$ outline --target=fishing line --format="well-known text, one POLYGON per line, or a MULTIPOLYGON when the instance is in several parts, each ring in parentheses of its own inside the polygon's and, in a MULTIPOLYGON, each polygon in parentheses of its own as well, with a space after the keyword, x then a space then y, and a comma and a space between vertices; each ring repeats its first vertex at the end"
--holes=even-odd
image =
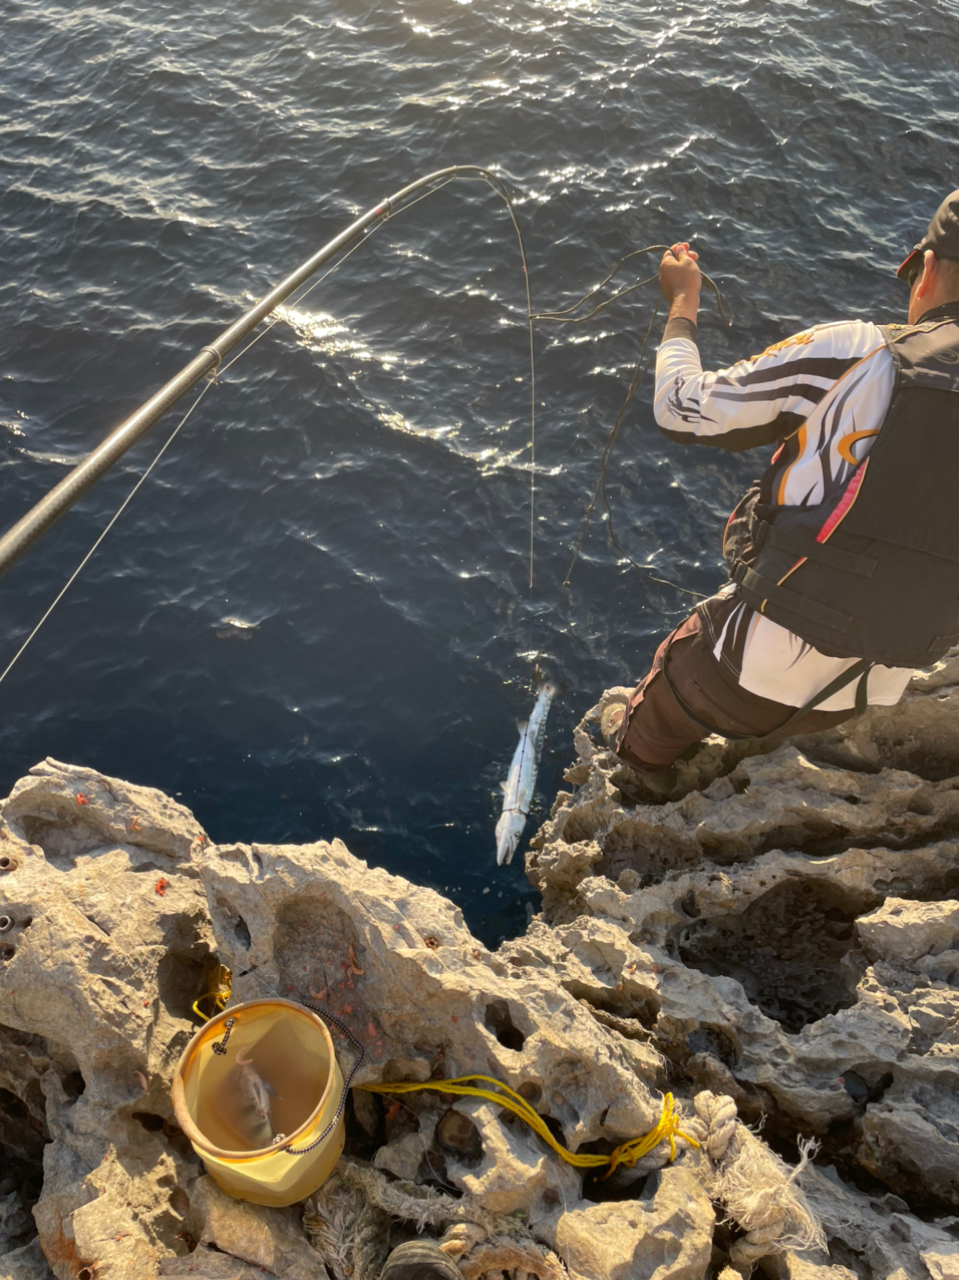
POLYGON ((89 550, 0 676, 1 684, 30 644, 131 501, 168 449, 186 422, 212 385, 212 381, 207 381, 168 439, 89 550))
MULTIPOLYGON (((536 387, 534 333, 533 322, 536 317, 533 312, 527 259, 521 229, 517 220, 512 199, 504 185, 492 174, 482 176, 505 203, 517 237, 523 271, 526 297, 530 361, 530 504, 529 527, 529 588, 534 586, 535 489, 536 464, 535 449, 535 407, 536 387)), ((368 230, 364 238, 351 248, 324 274, 291 300, 291 304, 297 305, 334 272, 363 244, 390 219, 393 211, 387 211, 383 218, 368 230)), ((281 320, 285 317, 277 314, 231 361, 216 372, 224 373, 281 320)), ((470 176, 453 174, 402 207, 398 212, 405 212, 454 181, 457 176, 464 177, 470 176)))
MULTIPOLYGON (((605 509, 607 540, 617 554, 652 580, 699 599, 708 597, 653 573, 653 566, 638 563, 623 547, 615 530, 612 510, 606 485, 609 461, 627 411, 653 358, 645 355, 663 298, 660 294, 642 341, 625 399, 607 438, 601 458, 597 483, 585 511, 580 530, 572 546, 572 557, 561 587, 568 590, 574 567, 580 555, 592 516, 601 498, 605 509)), ((600 302, 584 315, 572 314, 598 296, 629 260, 638 256, 669 251, 669 246, 653 245, 632 251, 622 257, 602 281, 572 305, 561 310, 534 313, 533 319, 553 323, 584 323, 626 296, 660 280, 658 273, 617 292, 600 302)), ((702 272, 702 280, 715 294, 720 317, 726 325, 731 324, 719 288, 711 278, 702 272)))
MULTIPOLYGON (((455 166, 438 172, 436 182, 414 200, 405 200, 403 192, 382 202, 373 213, 382 212, 378 220, 369 227, 361 239, 347 251, 321 276, 300 293, 291 296, 294 305, 301 302, 349 258, 363 244, 396 213, 404 212, 441 189, 457 178, 485 181, 505 203, 517 237, 525 283, 530 354, 531 415, 530 426, 531 479, 530 484, 530 588, 533 582, 534 547, 535 456, 535 363, 532 307, 527 259, 524 242, 511 197, 504 183, 492 173, 477 166, 455 166)), ((273 313, 269 323, 224 366, 220 365, 218 352, 212 347, 203 348, 217 357, 217 362, 207 374, 207 381, 168 439, 94 543, 0 676, 1 684, 38 633, 167 450, 210 387, 285 316, 273 313)))
MULTIPOLYGON (((354 253, 372 237, 390 218, 388 213, 367 231, 364 237, 349 249, 325 272, 301 292, 291 298, 289 307, 284 304, 284 310, 289 310, 303 301, 308 295, 331 275, 354 253)), ((277 324, 286 318, 281 314, 275 313, 263 329, 225 365, 217 369, 218 375, 224 373, 244 355, 277 324)), ((403 207, 404 212, 451 183, 454 179, 449 177, 403 207)))

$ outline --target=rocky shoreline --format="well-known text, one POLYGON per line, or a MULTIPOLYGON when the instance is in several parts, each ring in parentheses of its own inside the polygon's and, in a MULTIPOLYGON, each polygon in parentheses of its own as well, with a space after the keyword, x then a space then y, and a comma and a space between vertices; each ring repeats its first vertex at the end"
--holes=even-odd
POLYGON ((524 935, 491 952, 471 935, 454 903, 357 860, 339 841, 298 846, 214 845, 186 809, 159 792, 49 760, 30 771, 0 808, 0 1280, 83 1280, 181 1275, 239 1280, 375 1277, 388 1241, 423 1228, 441 1240, 468 1280, 568 1276, 585 1280, 702 1280, 729 1267, 785 1280, 851 1277, 944 1280, 959 1273, 959 657, 915 677, 902 704, 762 754, 710 739, 663 801, 607 751, 597 729, 602 710, 627 692, 610 689, 576 729, 576 760, 526 863, 543 905, 524 935), (197 1024, 190 1008, 219 962, 231 968, 235 1002, 273 994, 318 1002, 340 1016, 366 1048, 357 1081, 422 1080, 481 1072, 518 1089, 568 1149, 603 1153, 656 1127, 667 1090, 677 1097, 692 1144, 678 1138, 603 1182, 563 1162, 541 1139, 488 1101, 417 1092, 398 1103, 356 1091, 349 1111, 346 1155, 317 1198, 284 1211, 233 1202, 211 1182, 176 1124, 169 1093, 175 1063, 197 1024), (791 1178, 811 1138, 819 1149, 798 1180, 791 1178))

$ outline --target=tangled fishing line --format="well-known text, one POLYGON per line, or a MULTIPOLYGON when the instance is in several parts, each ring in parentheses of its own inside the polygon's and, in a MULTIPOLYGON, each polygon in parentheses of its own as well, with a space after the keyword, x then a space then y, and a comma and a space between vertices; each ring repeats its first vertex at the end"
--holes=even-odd
MULTIPOLYGON (((663 297, 661 292, 642 340, 625 399, 609 433, 602 454, 597 482, 572 549, 572 556, 562 586, 568 589, 573 570, 580 554, 597 501, 601 498, 605 509, 607 537, 611 548, 622 558, 652 579, 683 593, 703 598, 700 594, 656 575, 652 566, 638 563, 623 547, 615 531, 612 510, 606 486, 609 462, 627 411, 635 396, 652 360, 646 353, 663 297)), ((580 324, 588 321, 610 306, 644 287, 659 282, 658 273, 620 290, 595 305, 585 313, 577 314, 586 304, 596 299, 629 260, 643 255, 670 252, 670 246, 653 245, 632 251, 624 256, 601 282, 568 308, 556 311, 533 313, 532 320, 566 324, 580 324)), ((731 324, 719 288, 710 277, 702 272, 702 280, 715 294, 719 313, 725 325, 731 324)))

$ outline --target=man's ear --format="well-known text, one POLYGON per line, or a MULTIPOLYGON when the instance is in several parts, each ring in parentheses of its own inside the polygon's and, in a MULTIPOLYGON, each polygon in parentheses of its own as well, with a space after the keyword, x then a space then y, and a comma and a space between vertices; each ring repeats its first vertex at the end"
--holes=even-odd
POLYGON ((916 297, 921 298, 927 295, 933 287, 937 273, 937 261, 934 253, 930 248, 924 252, 922 273, 916 288, 916 297))

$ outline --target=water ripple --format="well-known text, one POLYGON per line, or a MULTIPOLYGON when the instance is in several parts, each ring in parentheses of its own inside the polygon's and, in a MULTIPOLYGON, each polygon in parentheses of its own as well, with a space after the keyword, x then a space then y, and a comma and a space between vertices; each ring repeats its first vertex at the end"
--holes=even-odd
MULTIPOLYGON (((699 6, 605 0, 402 0, 394 6, 323 0, 304 13, 288 0, 241 0, 202 19, 167 0, 150 6, 10 0, 0 52, 0 262, 0 504, 9 525, 99 438, 274 281, 409 177, 455 162, 493 165, 515 192, 528 249, 535 307, 569 306, 631 247, 694 236, 736 319, 732 332, 718 326, 709 300, 700 330, 705 359, 723 364, 813 321, 854 314, 895 319, 905 302, 891 272, 959 171, 954 55, 959 29, 957 6, 835 0, 828 6, 736 0, 699 6)), ((538 327, 536 585, 527 587, 530 464, 524 282, 509 221, 493 196, 474 183, 457 183, 385 225, 226 372, 1 692, 0 749, 7 785, 47 753, 178 791, 216 837, 270 840, 342 835, 363 856, 451 891, 487 940, 519 926, 531 896, 519 865, 494 875, 491 853, 497 794, 514 746, 513 718, 529 707, 530 654, 544 655, 568 690, 554 710, 541 776, 545 798, 560 785, 574 721, 604 685, 638 677, 663 630, 682 616, 688 599, 616 562, 597 518, 568 592, 559 587, 654 298, 638 293, 583 329, 538 327)), ((620 537, 656 574, 702 592, 721 581, 718 536, 725 513, 763 459, 705 456, 668 444, 652 426, 647 386, 629 416, 608 480, 620 537)), ((17 646, 159 447, 162 426, 76 507, 2 584, 7 651, 17 646)))

